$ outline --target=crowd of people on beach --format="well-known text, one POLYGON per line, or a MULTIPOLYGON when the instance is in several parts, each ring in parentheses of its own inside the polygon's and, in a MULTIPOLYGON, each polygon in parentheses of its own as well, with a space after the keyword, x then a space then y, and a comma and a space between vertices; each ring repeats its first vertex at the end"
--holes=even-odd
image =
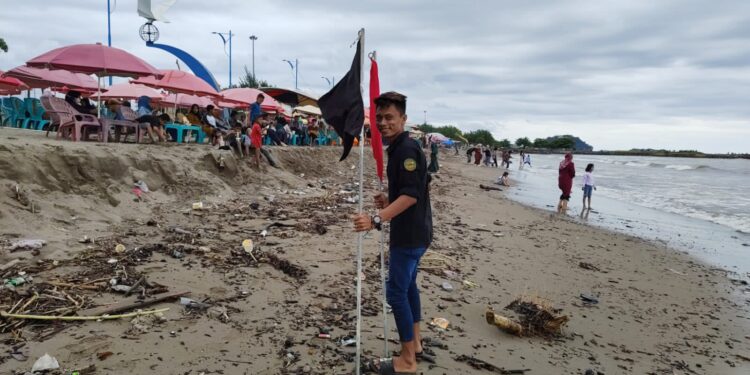
MULTIPOLYGON (((289 118, 277 113, 264 112, 261 107, 266 95, 259 94, 253 104, 245 111, 225 108, 221 109, 209 104, 204 108, 194 103, 189 109, 179 108, 172 111, 174 118, 167 113, 171 108, 159 107, 146 95, 137 99, 135 108, 131 108, 131 101, 111 99, 104 101, 101 116, 108 119, 121 121, 126 119, 124 112, 130 110, 135 112, 134 121, 149 138, 152 143, 166 142, 170 137, 164 126, 171 123, 182 125, 198 126, 208 139, 208 143, 221 149, 233 149, 241 158, 263 148, 264 138, 266 144, 281 146, 314 146, 326 144, 329 139, 337 139, 332 128, 316 116, 295 113, 289 118), (321 141, 320 134, 324 136, 326 142, 321 141)), ((97 115, 98 109, 90 99, 82 96, 80 92, 72 90, 65 95, 65 101, 80 113, 97 115)), ((133 128, 124 128, 114 125, 115 141, 122 142, 122 137, 134 133, 133 128)), ((255 157, 256 166, 260 160, 255 157)))

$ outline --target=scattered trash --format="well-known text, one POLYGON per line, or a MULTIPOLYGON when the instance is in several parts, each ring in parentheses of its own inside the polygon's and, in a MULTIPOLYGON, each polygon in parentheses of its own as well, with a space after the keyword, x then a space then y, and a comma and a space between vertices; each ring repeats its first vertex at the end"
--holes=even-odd
POLYGON ((85 235, 77 242, 87 244, 85 243, 90 243, 93 241, 87 236, 85 235))
POLYGON ((266 237, 268 233, 267 230, 266 231, 265 229, 261 231, 260 235, 265 238, 266 237))
POLYGON ((184 297, 180 297, 180 304, 189 308, 200 310, 204 310, 209 308, 211 306, 208 304, 196 301, 190 298, 184 297))
POLYGON ((172 251, 170 255, 174 258, 177 259, 181 259, 185 257, 184 253, 176 249, 172 251))
POLYGON ((246 239, 242 241, 242 246, 245 252, 249 254, 252 254, 254 248, 253 241, 250 239, 246 239))
POLYGON ((450 323, 447 319, 443 318, 433 318, 430 323, 430 325, 437 327, 444 330, 448 329, 450 323))
POLYGON ((497 232, 492 234, 496 237, 503 237, 504 235, 504 234, 500 232, 497 232))
POLYGON ((479 286, 479 284, 473 282, 468 280, 463 280, 462 283, 465 287, 470 288, 480 287, 479 286))
POLYGON ((126 249, 124 245, 122 244, 117 244, 115 247, 115 252, 118 253, 123 253, 126 249))
POLYGON ((139 189, 143 192, 145 193, 149 193, 150 192, 149 188, 145 182, 141 180, 139 180, 134 183, 134 187, 138 188, 139 189))
POLYGON ((192 209, 195 210, 200 210, 204 209, 204 205, 202 201, 200 202, 196 202, 192 204, 192 209))
POLYGON ((126 285, 112 285, 111 288, 114 291, 121 292, 125 293, 130 291, 131 289, 131 287, 126 285))
POLYGON ((670 268, 668 269, 667 270, 673 273, 678 275, 685 276, 686 274, 675 270, 670 268))
POLYGON ((4 284, 7 286, 19 286, 25 283, 26 279, 22 277, 17 277, 13 278, 4 280, 4 284))
POLYGON ((20 263, 20 259, 14 259, 0 266, 0 271, 4 271, 11 268, 12 267, 19 263, 20 263))
POLYGON ((107 263, 110 264, 114 264, 118 262, 118 260, 114 258, 111 258, 107 260, 107 263))
POLYGON ((519 336, 523 334, 524 330, 522 326, 518 323, 507 317, 494 313, 493 308, 488 308, 485 314, 486 320, 488 324, 494 325, 506 332, 519 336))
POLYGON ((8 248, 9 251, 12 252, 20 250, 38 250, 42 248, 42 247, 46 245, 46 241, 39 239, 23 239, 12 242, 8 248))
POLYGON ((331 335, 327 333, 320 333, 316 336, 319 338, 326 339, 330 339, 331 337, 331 335))
POLYGON ((453 291, 454 289, 453 285, 448 282, 443 282, 442 285, 441 285, 444 290, 449 291, 453 291))
POLYGON ((599 300, 598 296, 599 295, 595 296, 591 294, 581 293, 579 297, 580 297, 580 299, 586 303, 591 304, 598 304, 599 300))
POLYGON ((36 360, 32 367, 31 372, 43 371, 50 370, 59 369, 59 364, 56 358, 53 357, 46 353, 43 356, 36 360))
POLYGON ((343 347, 350 346, 356 344, 356 339, 354 338, 345 338, 340 341, 341 346, 345 346, 343 347))

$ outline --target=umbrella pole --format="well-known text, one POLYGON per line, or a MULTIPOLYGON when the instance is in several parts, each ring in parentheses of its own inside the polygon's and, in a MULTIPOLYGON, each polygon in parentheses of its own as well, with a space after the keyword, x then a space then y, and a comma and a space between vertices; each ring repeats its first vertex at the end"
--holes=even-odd
POLYGON ((97 118, 100 118, 101 116, 101 77, 99 76, 97 76, 98 81, 97 100, 97 118))

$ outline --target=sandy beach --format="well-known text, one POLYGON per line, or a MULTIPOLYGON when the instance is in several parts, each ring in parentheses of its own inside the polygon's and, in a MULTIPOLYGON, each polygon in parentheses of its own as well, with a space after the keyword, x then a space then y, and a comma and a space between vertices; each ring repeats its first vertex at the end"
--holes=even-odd
MULTIPOLYGON (((202 145, 145 145, 60 142, 36 132, 0 128, 0 275, 7 280, 24 273, 25 283, 0 290, 0 310, 46 315, 56 309, 71 314, 141 296, 183 292, 196 303, 185 307, 177 298, 141 307, 145 310, 169 308, 161 315, 83 322, 37 322, 0 318, 0 336, 5 348, 0 356, 0 373, 23 374, 46 352, 58 359, 62 375, 78 369, 83 374, 351 374, 354 347, 339 345, 354 332, 355 239, 348 216, 355 212, 357 154, 339 164, 339 148, 284 147, 271 148, 281 168, 250 169, 249 162, 202 145), (40 239, 47 242, 40 250, 9 250, 18 239, 40 239), (134 180, 143 180, 150 190, 138 201, 132 191, 134 180), (119 286, 143 285, 130 296, 112 290, 111 279, 119 286), (254 240, 252 257, 241 247, 244 239, 254 240), (323 327, 330 328, 330 337, 318 338, 323 327), (219 159, 223 158, 227 167, 219 169, 219 159), (202 201, 203 209, 191 208, 202 201)), ((496 178, 496 170, 465 165, 465 158, 442 155, 442 167, 431 188, 436 237, 420 276, 424 323, 439 317, 451 321, 446 331, 425 325, 424 335, 433 339, 436 363, 420 363, 420 374, 467 374, 504 373, 471 367, 468 357, 508 370, 528 370, 525 374, 584 374, 587 369, 604 374, 750 374, 750 289, 745 282, 728 280, 725 272, 662 245, 597 228, 509 201, 502 192, 479 189, 496 178), (513 317, 505 307, 520 295, 544 297, 570 319, 559 337, 515 337, 485 322, 486 308, 513 317), (584 303, 580 294, 597 297, 597 304, 584 303), (450 292, 441 287, 446 281, 454 287, 450 292)), ((383 354, 378 233, 369 233, 364 240, 365 263, 363 345, 367 359, 383 354)), ((373 165, 367 169, 367 206, 376 187, 373 165)), ((391 315, 389 339, 398 338, 391 315)))

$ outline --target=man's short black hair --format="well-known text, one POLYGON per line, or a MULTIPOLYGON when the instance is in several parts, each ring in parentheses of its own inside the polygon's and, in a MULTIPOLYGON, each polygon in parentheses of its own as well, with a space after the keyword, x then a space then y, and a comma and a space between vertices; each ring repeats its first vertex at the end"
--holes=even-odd
POLYGON ((162 114, 160 114, 158 118, 159 118, 159 120, 165 123, 171 123, 171 118, 168 114, 164 113, 162 114))
POLYGON ((209 104, 206 108, 208 112, 209 111, 210 111, 214 109, 215 108, 214 106, 209 104))
POLYGON ((404 115, 406 110, 406 96, 396 92, 391 91, 382 94, 375 99, 374 102, 377 108, 386 108, 390 106, 394 106, 398 112, 402 115, 404 115))
POLYGON ((259 99, 263 99, 266 97, 261 93, 259 93, 256 98, 256 100, 259 99))

